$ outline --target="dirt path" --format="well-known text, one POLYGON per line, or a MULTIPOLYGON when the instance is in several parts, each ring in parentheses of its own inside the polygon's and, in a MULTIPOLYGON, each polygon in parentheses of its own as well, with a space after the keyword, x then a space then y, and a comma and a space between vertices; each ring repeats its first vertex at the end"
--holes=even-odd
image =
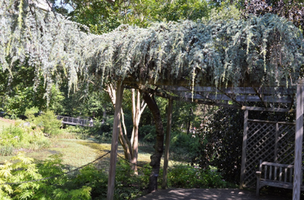
POLYGON ((12 120, 0 117, 0 121, 2 121, 10 124, 14 124, 15 122, 15 120, 12 120))
POLYGON ((273 195, 262 195, 259 197, 256 196, 254 192, 245 190, 235 189, 168 189, 166 190, 160 190, 143 197, 136 199, 139 200, 288 200, 292 199, 291 196, 284 196, 272 194, 273 195))

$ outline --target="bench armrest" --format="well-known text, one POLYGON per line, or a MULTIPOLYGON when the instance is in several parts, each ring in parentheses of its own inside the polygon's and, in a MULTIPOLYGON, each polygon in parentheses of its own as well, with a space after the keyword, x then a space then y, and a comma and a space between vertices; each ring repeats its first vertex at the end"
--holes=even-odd
POLYGON ((256 171, 256 176, 257 178, 261 178, 261 171, 256 171))
POLYGON ((256 171, 257 182, 256 191, 256 196, 259 196, 260 183, 261 175, 261 171, 256 171))

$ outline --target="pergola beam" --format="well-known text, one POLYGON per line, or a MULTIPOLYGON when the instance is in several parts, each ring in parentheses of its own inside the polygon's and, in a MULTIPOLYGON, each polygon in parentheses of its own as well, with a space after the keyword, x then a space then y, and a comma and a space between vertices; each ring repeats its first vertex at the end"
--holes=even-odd
MULTIPOLYGON (((256 87, 236 87, 220 88, 208 86, 195 86, 193 91, 198 92, 202 92, 219 93, 219 89, 224 92, 228 94, 256 94, 256 92, 261 93, 265 95, 279 94, 284 95, 291 95, 295 93, 295 87, 291 87, 286 89, 285 87, 262 87, 257 89, 256 87)), ((170 90, 170 91, 187 92, 191 92, 192 90, 190 87, 180 86, 163 86, 163 89, 170 90)))
MULTIPOLYGON (((185 92, 183 93, 179 93, 182 98, 201 99, 207 99, 215 101, 229 101, 231 100, 239 102, 261 102, 261 101, 260 97, 255 94, 256 95, 236 95, 232 100, 232 97, 226 95, 221 93, 217 94, 209 94, 211 93, 203 94, 192 94, 189 92, 185 92)), ((263 99, 264 102, 275 103, 291 103, 292 101, 291 97, 285 96, 279 98, 275 98, 272 96, 264 96, 263 99)))
POLYGON ((278 112, 291 112, 291 110, 282 108, 270 108, 254 107, 246 106, 242 106, 241 110, 242 109, 243 110, 258 111, 263 111, 278 112))

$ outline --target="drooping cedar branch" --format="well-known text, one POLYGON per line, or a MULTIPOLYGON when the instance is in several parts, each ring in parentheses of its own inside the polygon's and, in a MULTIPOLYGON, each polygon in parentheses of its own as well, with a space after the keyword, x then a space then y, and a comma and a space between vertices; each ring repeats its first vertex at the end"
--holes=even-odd
POLYGON ((291 84, 291 80, 298 80, 299 72, 304 62, 303 36, 299 29, 285 19, 275 15, 267 14, 261 17, 252 16, 245 20, 211 21, 207 24, 199 22, 186 21, 178 23, 174 22, 158 23, 148 28, 141 28, 123 25, 109 34, 97 35, 88 33, 85 27, 80 24, 72 22, 57 14, 42 11, 33 7, 23 0, 22 8, 18 9, 19 0, 2 0, 0 14, 0 63, 2 70, 9 70, 16 64, 27 64, 35 68, 37 75, 42 75, 49 91, 53 83, 60 81, 61 77, 55 74, 60 71, 68 77, 70 87, 78 82, 80 77, 84 79, 89 79, 93 76, 99 76, 104 83, 116 80, 122 80, 132 77, 133 82, 145 84, 147 80, 152 84, 158 82, 168 83, 173 82, 186 81, 188 85, 204 85, 222 87, 229 85, 237 86, 244 83, 267 86, 287 85, 291 84))

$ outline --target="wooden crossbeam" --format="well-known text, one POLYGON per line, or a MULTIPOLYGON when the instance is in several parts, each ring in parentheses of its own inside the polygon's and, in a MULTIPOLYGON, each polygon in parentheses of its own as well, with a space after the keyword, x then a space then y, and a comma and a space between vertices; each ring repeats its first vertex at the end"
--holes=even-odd
MULTIPOLYGON (((179 93, 179 96, 183 98, 203 99, 207 99, 215 101, 220 100, 228 101, 232 100, 231 97, 226 96, 228 95, 220 94, 193 94, 185 92, 183 93, 179 93)), ((259 96, 255 95, 236 95, 234 99, 235 101, 240 102, 261 102, 261 100, 259 96)), ((264 102, 275 103, 291 103, 292 101, 291 97, 285 96, 279 98, 276 98, 273 96, 263 96, 264 102)))
POLYGON ((257 111, 263 111, 278 112, 294 112, 294 110, 287 109, 281 108, 268 108, 256 107, 244 106, 240 109, 244 110, 257 111))
MULTIPOLYGON (((274 87, 265 87, 261 88, 249 87, 245 87, 223 88, 209 87, 195 86, 193 91, 198 92, 205 92, 218 93, 221 91, 220 90, 228 94, 256 94, 256 92, 266 95, 280 94, 283 95, 293 95, 295 92, 295 87, 286 88, 282 87, 272 88, 274 87)), ((190 87, 178 86, 163 86, 162 88, 166 90, 182 92, 188 92, 193 90, 190 87)))

